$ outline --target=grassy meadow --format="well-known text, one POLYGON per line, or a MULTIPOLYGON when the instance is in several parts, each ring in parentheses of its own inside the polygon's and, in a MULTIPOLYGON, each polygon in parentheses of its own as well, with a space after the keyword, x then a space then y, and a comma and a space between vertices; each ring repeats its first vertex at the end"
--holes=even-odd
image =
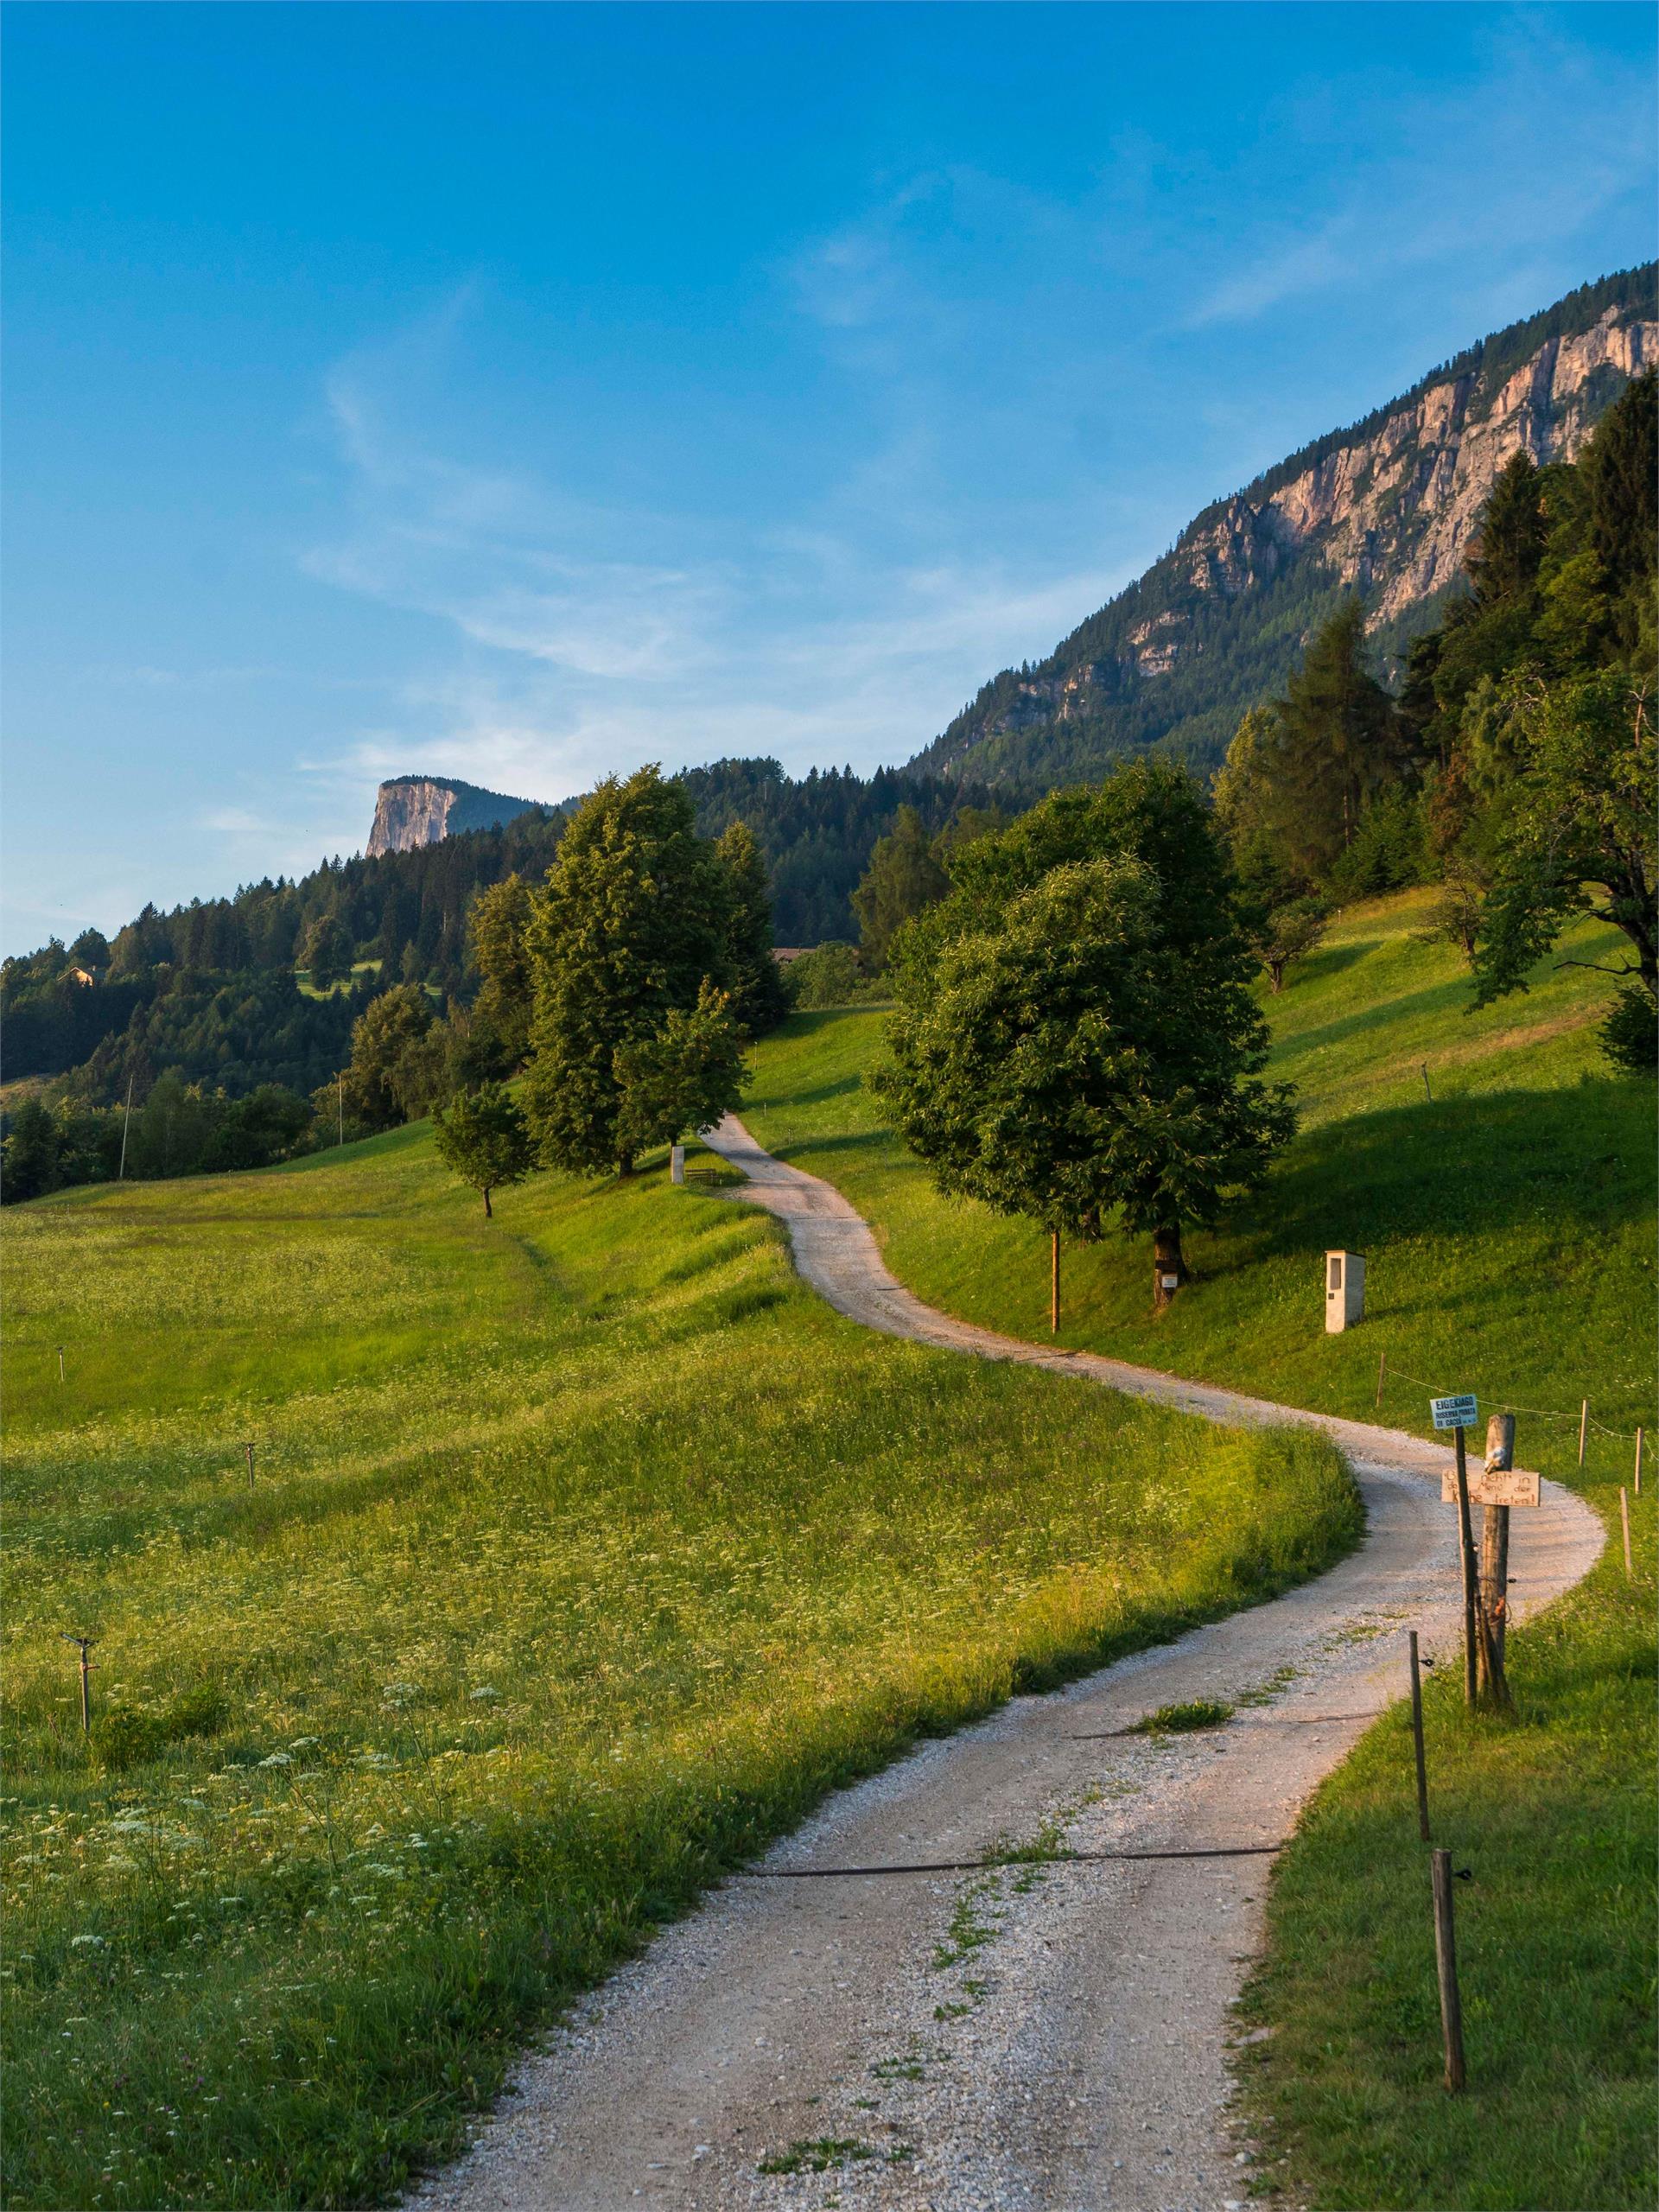
MULTIPOLYGON (((1349 910, 1268 1008, 1275 1073, 1299 1084, 1304 1128, 1266 1190, 1221 1230, 1186 1239, 1198 1280, 1154 1319, 1146 1242, 1066 1249, 1062 1341, 1299 1404, 1427 1433, 1430 1390, 1475 1389, 1485 1411, 1516 1408, 1520 1460, 1578 1487, 1610 1527, 1610 1548, 1586 1585, 1511 1641, 1514 1721, 1467 1720, 1450 1669, 1431 1678, 1428 1745, 1436 1833, 1476 1874, 1457 1896, 1470 2094, 1443 2094, 1427 1866, 1416 1831, 1409 1737, 1398 1715, 1378 1725, 1325 1785, 1273 1878, 1269 1952, 1247 1997, 1247 2021, 1269 2032, 1242 2054, 1247 2110, 1268 2152, 1249 2192, 1321 2207, 1623 2212, 1654 2202, 1655 1470, 1631 1509, 1637 1575, 1624 1576, 1617 1487, 1630 1481, 1637 1425, 1654 1437, 1654 1086, 1609 1072, 1594 1037, 1607 987, 1583 970, 1541 969, 1529 993, 1478 1013, 1455 952, 1419 941, 1427 898, 1413 893, 1349 910), (1342 1245, 1368 1254, 1367 1321, 1344 1336, 1323 1335, 1323 1252, 1342 1245), (1592 1410, 1585 1468, 1578 1467, 1579 1408, 1592 1410)), ((801 1015, 760 1050, 748 1126, 775 1151, 837 1183, 874 1224, 895 1274, 953 1313, 1031 1338, 1048 1332, 1046 1242, 1034 1229, 938 1196, 890 1132, 861 1076, 880 1049, 879 1010, 801 1015)), ((1586 925, 1569 950, 1605 959, 1615 940, 1586 925)))
POLYGON ((495 1222, 442 1172, 418 1128, 264 1173, 74 1191, 4 1213, 7 1554, 4 1575, 5 2200, 16 2207, 343 2206, 388 2200, 418 2165, 453 2148, 528 2034, 834 1785, 992 1705, 1313 1573, 1355 1539, 1358 1509, 1338 1457, 1316 1437, 1230 1433, 1073 1382, 894 1343, 845 1323, 797 1283, 772 1223, 652 1172, 621 1186, 542 1179, 499 1198, 495 1222), (71 1632, 94 1637, 92 1736, 81 1735, 71 1632))

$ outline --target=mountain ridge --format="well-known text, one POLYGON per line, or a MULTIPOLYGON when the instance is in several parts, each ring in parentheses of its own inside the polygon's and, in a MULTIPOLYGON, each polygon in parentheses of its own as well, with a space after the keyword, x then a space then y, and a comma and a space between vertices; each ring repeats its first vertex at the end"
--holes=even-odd
POLYGON ((1345 589, 1368 595, 1374 637, 1385 658, 1396 655, 1454 582, 1497 471, 1519 445, 1541 463, 1572 457, 1624 385, 1659 358, 1655 263, 1599 278, 1464 350, 1357 422, 1311 441, 1230 495, 1209 503, 1143 575, 1079 625, 1044 660, 994 676, 938 737, 906 763, 906 772, 964 776, 1021 795, 1101 775, 1116 760, 1156 747, 1204 771, 1218 762, 1240 713, 1282 683, 1308 633, 1345 589))
POLYGON ((544 803, 501 795, 454 777, 408 774, 383 781, 378 786, 375 814, 364 855, 368 858, 418 849, 467 830, 499 828, 520 815, 532 811, 553 811, 544 803))

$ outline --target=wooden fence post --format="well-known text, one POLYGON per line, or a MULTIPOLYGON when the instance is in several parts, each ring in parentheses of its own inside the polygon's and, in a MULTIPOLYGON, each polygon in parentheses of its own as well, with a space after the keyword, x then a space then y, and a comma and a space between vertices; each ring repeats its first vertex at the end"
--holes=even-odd
POLYGON ((1376 1398, 1376 1403, 1379 1408, 1382 1402, 1386 1368, 1386 1350, 1380 1356, 1376 1398))
POLYGON ((1636 1495, 1640 1496, 1644 1434, 1643 1428, 1638 1426, 1635 1437, 1634 1491, 1636 1495))
POLYGON ((1051 1269, 1051 1335, 1058 1336, 1060 1322, 1060 1241, 1058 1230, 1052 1231, 1051 1269))
MULTIPOLYGON (((1510 1508, 1489 1504, 1484 1508, 1481 1562, 1482 1637, 1481 1655, 1486 1689, 1496 1706, 1506 1709, 1510 1703, 1504 1668, 1510 1526, 1510 1508)), ((1489 1419, 1485 1465, 1487 1471, 1510 1471, 1514 1465, 1515 1416, 1499 1414, 1489 1419)))
POLYGON ((1584 1465, 1586 1454, 1588 1419, 1588 1402, 1586 1398, 1581 1404, 1581 1415, 1578 1449, 1578 1464, 1580 1468, 1584 1465))
POLYGON ((1633 1570, 1630 1526, 1628 1491, 1622 1485, 1619 1491, 1624 1553, 1627 1580, 1633 1579, 1633 1570))
POLYGON ((1445 2086, 1449 2093, 1461 2093, 1465 2086, 1465 2068, 1456 1961, 1450 1852, 1438 1847, 1432 1853, 1432 1875, 1437 1967, 1445 2054, 1445 2086))
POLYGON ((1421 1840, 1428 1843, 1431 1836, 1428 1812, 1418 1633, 1412 1630, 1409 1635, 1411 1707, 1417 1798, 1421 1840))

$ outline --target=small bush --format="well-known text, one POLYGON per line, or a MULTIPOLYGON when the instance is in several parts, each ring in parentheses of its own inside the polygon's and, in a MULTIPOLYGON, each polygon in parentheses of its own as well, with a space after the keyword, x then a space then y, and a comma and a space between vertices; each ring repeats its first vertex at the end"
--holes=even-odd
POLYGON ((105 1770, 119 1772, 158 1758, 169 1739, 163 1718, 159 1714, 118 1707, 99 1717, 92 1724, 88 1738, 94 1763, 105 1770))
POLYGON ((107 1771, 117 1772, 156 1761, 171 1743, 215 1733, 223 1725, 228 1709, 222 1692, 205 1682, 185 1691, 162 1713, 117 1707, 94 1720, 88 1738, 95 1764, 107 1771))
POLYGON ((802 1010, 818 1010, 856 1002, 869 995, 856 950, 848 942, 831 940, 803 955, 788 967, 786 980, 794 1004, 802 1010))

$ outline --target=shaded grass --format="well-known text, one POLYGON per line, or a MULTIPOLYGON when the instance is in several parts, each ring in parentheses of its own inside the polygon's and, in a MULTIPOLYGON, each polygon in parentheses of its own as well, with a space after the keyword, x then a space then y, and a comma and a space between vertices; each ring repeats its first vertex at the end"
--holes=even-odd
POLYGON ((534 1182, 485 1222, 414 1129, 270 1173, 73 1192, 7 1212, 6 1885, 7 2201, 20 2206, 350 2205, 387 2199, 494 2093, 523 2037, 822 1797, 915 1740, 1314 1573, 1356 1539, 1358 1506, 1337 1456, 1317 1437, 1225 1432, 1086 1385, 873 1337, 798 1286, 772 1223, 648 1173, 623 1186, 534 1182), (70 1630, 93 1635, 101 1764, 79 1737, 70 1630))

